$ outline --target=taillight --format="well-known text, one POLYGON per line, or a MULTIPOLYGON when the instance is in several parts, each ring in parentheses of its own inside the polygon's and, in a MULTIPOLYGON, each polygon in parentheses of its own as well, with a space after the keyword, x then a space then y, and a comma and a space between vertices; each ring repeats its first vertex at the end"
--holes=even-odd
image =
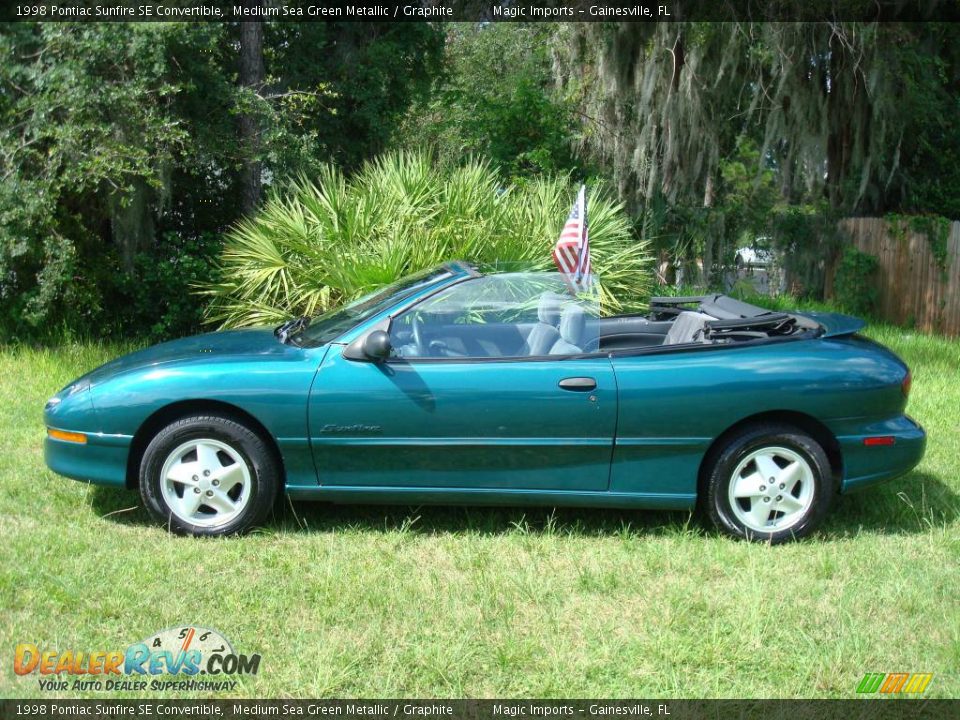
POLYGON ((905 398, 908 398, 911 390, 912 384, 912 376, 909 369, 906 375, 901 384, 901 389, 903 394, 905 398))

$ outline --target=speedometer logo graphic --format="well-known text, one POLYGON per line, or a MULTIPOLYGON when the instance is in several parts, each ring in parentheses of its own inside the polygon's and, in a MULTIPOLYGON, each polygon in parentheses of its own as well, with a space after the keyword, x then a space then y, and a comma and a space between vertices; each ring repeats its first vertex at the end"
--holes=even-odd
POLYGON ((145 645, 153 652, 160 651, 166 651, 175 654, 182 652, 199 651, 203 658, 210 658, 213 654, 226 655, 235 655, 234 650, 230 642, 217 630, 205 627, 189 625, 190 626, 176 626, 164 629, 140 642, 145 645))

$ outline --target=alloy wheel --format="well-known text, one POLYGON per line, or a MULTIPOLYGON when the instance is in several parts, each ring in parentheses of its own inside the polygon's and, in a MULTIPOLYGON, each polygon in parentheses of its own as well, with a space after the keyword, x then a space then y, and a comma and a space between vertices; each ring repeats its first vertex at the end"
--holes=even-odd
POLYGON ((200 527, 216 527, 229 523, 243 512, 250 498, 252 485, 250 469, 241 454, 229 445, 218 440, 205 438, 188 441, 175 448, 167 457, 161 469, 161 494, 171 511, 181 520, 200 527))
POLYGON ((729 484, 728 497, 731 509, 736 517, 749 531, 766 533, 783 531, 799 523, 809 511, 814 499, 814 474, 809 462, 801 455, 793 450, 782 447, 764 447, 749 453, 737 466, 733 473, 729 484))

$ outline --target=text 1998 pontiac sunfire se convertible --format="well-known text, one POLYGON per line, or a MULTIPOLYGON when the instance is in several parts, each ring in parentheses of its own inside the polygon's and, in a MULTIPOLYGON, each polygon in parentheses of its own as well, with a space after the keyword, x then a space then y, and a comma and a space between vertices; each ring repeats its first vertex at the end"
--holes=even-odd
POLYGON ((204 536, 241 532, 265 520, 278 495, 343 503, 488 504, 680 509, 701 508, 721 530, 735 536, 776 542, 808 534, 821 522, 835 495, 896 477, 916 466, 925 449, 925 431, 904 413, 911 377, 903 362, 887 349, 856 334, 863 322, 838 314, 771 312, 722 295, 652 299, 648 316, 600 317, 595 297, 570 295, 559 273, 484 273, 458 261, 414 275, 335 311, 269 328, 225 331, 169 342, 119 358, 78 379, 51 398, 45 408, 47 465, 59 474, 100 484, 139 489, 148 510, 176 531, 204 536))

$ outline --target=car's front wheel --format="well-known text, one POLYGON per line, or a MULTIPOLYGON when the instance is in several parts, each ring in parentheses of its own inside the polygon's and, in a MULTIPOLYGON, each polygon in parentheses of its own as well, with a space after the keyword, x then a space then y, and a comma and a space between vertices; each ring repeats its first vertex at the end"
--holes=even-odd
POLYGON ((706 480, 705 510, 717 527, 733 536, 776 543, 805 536, 818 526, 828 511, 834 493, 831 469, 825 452, 820 444, 806 433, 789 426, 754 426, 743 430, 730 438, 714 458, 706 480))
POLYGON ((145 504, 151 513, 174 531, 194 535, 225 535, 243 532, 263 522, 272 507, 280 482, 279 465, 274 455, 260 436, 231 418, 212 415, 185 417, 172 423, 159 432, 146 448, 140 467, 140 491, 145 504))

